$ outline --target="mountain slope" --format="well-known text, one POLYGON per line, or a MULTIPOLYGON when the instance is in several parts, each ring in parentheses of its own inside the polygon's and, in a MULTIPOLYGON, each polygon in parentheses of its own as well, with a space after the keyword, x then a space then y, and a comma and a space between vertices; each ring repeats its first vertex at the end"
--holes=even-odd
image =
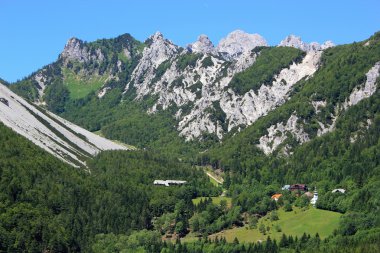
POLYGON ((55 156, 68 163, 75 166, 86 166, 86 160, 103 150, 120 149, 127 149, 126 147, 96 135, 65 120, 53 114, 27 102, 22 98, 14 93, 5 86, 0 83, 0 98, 2 101, 0 104, 0 121, 14 131, 22 135, 55 156))
MULTIPOLYGON (((234 162, 225 160, 235 157, 241 164, 246 159, 265 154, 283 155, 287 156, 292 153, 292 149, 303 143, 310 141, 335 130, 340 118, 351 108, 356 106, 361 101, 367 99, 376 94, 378 87, 380 72, 380 32, 363 42, 339 46, 326 50, 321 59, 321 65, 313 77, 298 83, 291 92, 290 99, 282 105, 258 120, 254 124, 232 138, 228 138, 220 145, 210 152, 211 156, 226 166, 233 166, 234 162)), ((351 122, 355 124, 363 124, 369 126, 373 123, 373 118, 368 117, 365 122, 351 122)))
MULTIPOLYGON (((77 115, 76 117, 64 116, 88 128, 82 121, 93 122, 86 114, 78 115, 81 110, 89 105, 88 101, 97 98, 100 105, 108 93, 119 96, 113 102, 115 106, 125 103, 137 105, 143 113, 154 114, 164 111, 172 115, 175 129, 184 140, 189 141, 221 140, 225 134, 236 131, 252 124, 258 119, 285 102, 289 97, 291 88, 299 81, 312 76, 318 68, 322 51, 333 45, 329 43, 322 46, 310 45, 299 40, 295 42, 282 43, 280 47, 269 47, 264 38, 257 34, 248 34, 238 30, 231 33, 215 47, 205 35, 200 36, 198 40, 184 48, 179 47, 158 32, 142 43, 135 40, 129 35, 124 35, 108 40, 100 40, 89 43, 73 38, 69 40, 57 61, 43 68, 24 80, 12 86, 14 91, 29 99, 45 104, 49 110, 64 115, 77 115)), ((107 128, 106 134, 120 129, 120 123, 110 121, 98 123, 96 128, 89 128, 94 131, 107 128)), ((135 132, 126 123, 123 127, 135 132)), ((122 119, 111 114, 110 118, 122 119)))

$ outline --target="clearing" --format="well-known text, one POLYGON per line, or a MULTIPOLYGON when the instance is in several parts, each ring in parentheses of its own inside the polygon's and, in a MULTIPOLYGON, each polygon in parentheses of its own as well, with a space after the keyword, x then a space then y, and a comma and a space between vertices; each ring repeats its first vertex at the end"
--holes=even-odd
MULTIPOLYGON (((227 204, 227 207, 231 207, 232 199, 230 197, 220 196, 218 197, 210 197, 212 199, 212 203, 216 205, 219 205, 222 200, 226 200, 227 204)), ((192 201, 194 205, 198 205, 202 199, 204 201, 209 198, 209 197, 197 197, 199 198, 192 199, 192 201)))
POLYGON ((105 83, 107 78, 104 76, 97 75, 93 75, 90 77, 84 77, 80 75, 75 74, 75 72, 70 69, 65 69, 63 70, 64 82, 65 86, 66 85, 70 92, 70 97, 73 99, 79 99, 84 97, 88 95, 90 92, 99 90, 104 84, 105 83))
POLYGON ((333 233, 333 232, 338 226, 341 214, 340 213, 317 209, 312 207, 306 210, 302 210, 293 206, 293 211, 289 212, 285 212, 283 209, 277 210, 279 220, 275 221, 269 221, 270 214, 260 219, 255 229, 249 229, 249 226, 235 228, 226 230, 220 232, 209 236, 209 237, 213 239, 217 236, 220 238, 225 237, 228 242, 232 242, 235 237, 241 242, 256 242, 260 240, 265 241, 269 235, 273 239, 280 240, 283 233, 289 236, 289 235, 301 237, 304 232, 314 237, 317 232, 322 240, 333 233), (262 222, 267 230, 269 226, 269 230, 264 234, 260 233, 258 228, 262 222))

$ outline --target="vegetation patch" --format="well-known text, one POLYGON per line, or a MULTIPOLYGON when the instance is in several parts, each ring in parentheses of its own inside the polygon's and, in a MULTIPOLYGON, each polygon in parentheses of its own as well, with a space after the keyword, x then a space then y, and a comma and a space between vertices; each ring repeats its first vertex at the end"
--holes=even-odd
POLYGON ((269 48, 265 48, 261 49, 260 53, 255 63, 244 71, 235 75, 228 86, 232 88, 235 93, 242 95, 251 90, 257 91, 261 86, 263 84, 270 84, 273 80, 274 76, 279 73, 282 69, 287 67, 294 62, 298 62, 302 61, 303 57, 305 56, 305 52, 301 51, 301 50, 289 47, 273 47, 269 48))
POLYGON ((104 84, 107 78, 106 76, 93 75, 89 77, 82 77, 81 75, 75 74, 73 70, 67 69, 63 69, 63 74, 64 78, 63 81, 64 85, 66 85, 70 93, 70 98, 73 99, 78 99, 83 98, 93 91, 96 91, 100 89, 104 84))
MULTIPOLYGON (((222 201, 226 201, 228 207, 231 207, 232 205, 232 198, 228 197, 224 197, 221 196, 217 197, 210 197, 212 199, 212 203, 219 206, 222 201)), ((204 201, 208 199, 209 197, 197 197, 199 198, 192 199, 192 201, 194 205, 198 205, 201 201, 204 201)))
POLYGON ((214 64, 211 57, 212 56, 208 56, 202 60, 202 67, 205 68, 214 66, 214 64))
POLYGON ((203 56, 200 54, 187 53, 182 55, 177 59, 177 67, 179 71, 183 71, 187 66, 194 68, 196 64, 196 62, 203 56))
POLYGON ((258 220, 257 228, 253 228, 251 229, 247 226, 230 229, 211 235, 210 238, 220 237, 225 237, 228 242, 233 242, 236 237, 241 242, 256 242, 260 240, 265 241, 269 235, 273 239, 280 241, 283 234, 290 236, 301 238, 304 233, 314 236, 317 232, 322 240, 323 239, 330 235, 332 235, 334 230, 338 228, 341 215, 340 213, 312 208, 305 210, 295 207, 293 207, 293 211, 289 212, 286 212, 282 209, 277 211, 279 220, 271 221, 270 214, 258 220))

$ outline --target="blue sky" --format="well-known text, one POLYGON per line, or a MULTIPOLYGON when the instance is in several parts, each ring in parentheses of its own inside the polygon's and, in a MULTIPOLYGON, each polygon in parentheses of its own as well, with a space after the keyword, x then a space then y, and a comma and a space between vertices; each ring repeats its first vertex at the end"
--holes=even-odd
POLYGON ((349 43, 366 39, 375 32, 380 30, 380 0, 341 0, 298 1, 266 0, 264 1, 244 0, 139 0, 133 1, 123 0, 0 0, 0 77, 12 82, 22 78, 43 66, 56 60, 64 45, 69 38, 74 36, 87 41, 91 41, 101 38, 112 38, 124 33, 129 33, 139 40, 143 41, 156 31, 160 31, 168 38, 178 45, 183 46, 197 39, 198 34, 207 34, 215 44, 233 30, 240 29, 250 33, 259 33, 272 45, 278 44, 288 34, 300 35, 305 42, 332 40, 337 44, 349 43))

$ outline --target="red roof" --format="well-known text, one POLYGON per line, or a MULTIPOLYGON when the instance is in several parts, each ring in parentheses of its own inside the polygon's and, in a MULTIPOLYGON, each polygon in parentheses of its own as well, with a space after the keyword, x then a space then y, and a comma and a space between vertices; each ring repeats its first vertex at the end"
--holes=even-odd
POLYGON ((275 200, 279 199, 282 195, 283 194, 274 194, 271 198, 271 199, 275 199, 275 200))

